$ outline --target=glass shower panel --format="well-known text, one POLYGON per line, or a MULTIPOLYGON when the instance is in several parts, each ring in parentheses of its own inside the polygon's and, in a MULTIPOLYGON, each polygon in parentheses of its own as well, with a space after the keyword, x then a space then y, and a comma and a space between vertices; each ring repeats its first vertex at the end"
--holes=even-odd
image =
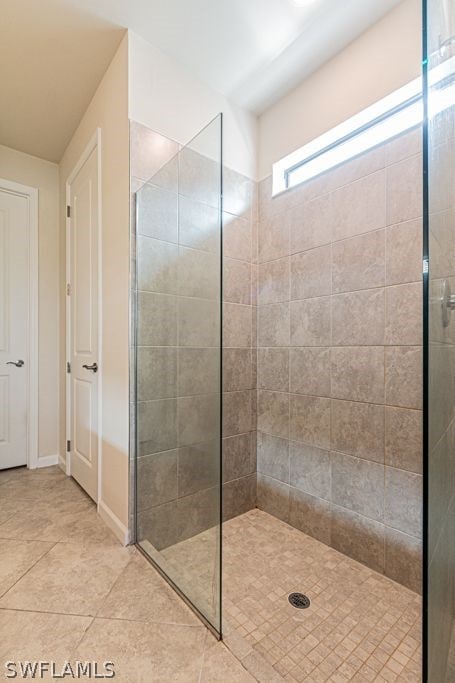
POLYGON ((428 0, 426 10, 427 76, 428 86, 426 90, 428 111, 427 188, 428 210, 426 214, 426 233, 429 258, 428 293, 428 384, 426 502, 427 534, 425 552, 425 633, 426 637, 425 660, 429 682, 440 683, 455 681, 455 647, 454 626, 455 604, 454 578, 455 548, 455 313, 455 299, 451 293, 455 293, 455 14, 454 0, 428 0))
POLYGON ((221 182, 221 148, 222 120, 220 114, 136 193, 137 255, 137 409, 136 526, 137 542, 141 549, 219 635, 221 631, 220 597, 221 541, 221 182))

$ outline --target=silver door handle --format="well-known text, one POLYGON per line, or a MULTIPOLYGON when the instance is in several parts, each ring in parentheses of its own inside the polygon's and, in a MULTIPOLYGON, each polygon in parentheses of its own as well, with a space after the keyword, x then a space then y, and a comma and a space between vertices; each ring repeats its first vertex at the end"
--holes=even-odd
POLYGON ((22 360, 18 360, 17 362, 13 361, 6 362, 6 364, 14 365, 17 367, 21 367, 24 365, 24 361, 22 360))
POLYGON ((98 366, 96 362, 91 365, 83 364, 82 366, 83 368, 94 372, 95 374, 98 370, 98 366))

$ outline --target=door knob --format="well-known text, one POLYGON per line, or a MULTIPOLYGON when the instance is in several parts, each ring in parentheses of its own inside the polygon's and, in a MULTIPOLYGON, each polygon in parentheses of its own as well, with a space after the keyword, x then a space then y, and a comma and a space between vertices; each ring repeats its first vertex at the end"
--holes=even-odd
POLYGON ((5 364, 9 364, 14 365, 17 367, 22 367, 24 365, 24 361, 22 360, 18 360, 17 362, 13 361, 10 361, 5 364))
POLYGON ((96 362, 91 365, 83 364, 82 366, 83 368, 94 372, 95 374, 98 370, 98 367, 96 362))

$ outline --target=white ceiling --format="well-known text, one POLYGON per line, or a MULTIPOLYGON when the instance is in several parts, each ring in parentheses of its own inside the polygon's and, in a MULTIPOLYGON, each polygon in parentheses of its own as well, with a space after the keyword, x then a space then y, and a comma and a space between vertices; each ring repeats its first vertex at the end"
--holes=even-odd
POLYGON ((183 64, 204 82, 258 114, 264 110, 398 4, 402 0, 1 0, 0 43, 0 77, 3 105, 0 109, 0 143, 54 161, 58 161, 112 56, 122 36, 122 27, 131 29, 183 64))

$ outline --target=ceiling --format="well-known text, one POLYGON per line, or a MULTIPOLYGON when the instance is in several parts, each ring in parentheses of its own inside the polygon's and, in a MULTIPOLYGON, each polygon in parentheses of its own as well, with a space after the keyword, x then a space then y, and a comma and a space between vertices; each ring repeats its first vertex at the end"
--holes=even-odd
POLYGON ((2 0, 0 31, 0 76, 3 104, 0 110, 0 143, 52 161, 58 161, 89 102, 119 43, 126 27, 131 29, 184 65, 203 81, 258 115, 398 4, 402 0, 2 0))

